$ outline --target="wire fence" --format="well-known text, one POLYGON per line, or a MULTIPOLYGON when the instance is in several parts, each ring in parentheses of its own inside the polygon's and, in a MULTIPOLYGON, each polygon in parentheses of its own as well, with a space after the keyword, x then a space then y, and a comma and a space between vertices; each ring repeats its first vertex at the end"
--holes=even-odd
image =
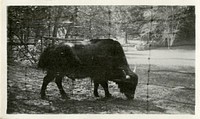
MULTIPOLYGON (((140 79, 139 80, 137 91, 142 91, 137 93, 138 95, 135 102, 131 102, 131 107, 137 109, 144 113, 148 114, 154 111, 161 112, 159 107, 154 104, 160 101, 167 101, 171 103, 163 103, 169 106, 173 103, 176 103, 173 106, 181 104, 187 106, 191 106, 191 113, 194 113, 195 101, 195 81, 195 66, 188 67, 184 67, 182 71, 182 66, 175 68, 172 66, 173 62, 176 60, 186 60, 194 63, 196 60, 190 57, 185 58, 181 57, 152 57, 152 50, 159 49, 167 47, 167 48, 172 49, 181 46, 181 47, 194 46, 193 44, 169 45, 165 47, 153 44, 153 36, 161 34, 157 33, 152 33, 153 22, 156 21, 166 22, 166 19, 156 19, 151 15, 150 19, 148 20, 150 24, 149 31, 146 35, 147 35, 148 39, 145 45, 139 46, 144 48, 141 49, 148 52, 145 57, 136 57, 138 56, 133 54, 136 53, 137 47, 135 44, 129 45, 124 45, 125 52, 128 58, 129 55, 133 56, 130 60, 133 58, 147 60, 147 64, 140 64, 143 67, 137 66, 139 70, 138 73, 140 79), (166 65, 172 65, 171 67, 164 67, 159 64, 155 64, 151 63, 156 59, 158 62, 172 60, 172 63, 166 65), (166 93, 175 91, 176 88, 178 88, 182 91, 188 92, 182 96, 182 94, 174 95, 170 94, 168 98, 166 93), (162 88, 158 97, 155 93, 159 91, 155 88, 162 88), (192 96, 189 100, 187 96, 186 99, 180 99, 187 95, 192 96), (129 48, 135 48, 136 50, 131 51, 131 54, 129 48), (186 83, 182 83, 180 82, 186 81, 186 83), (178 82, 176 85, 176 80, 178 82), (140 101, 137 100, 144 100, 140 101)), ((103 110, 107 111, 111 110, 113 102, 117 101, 121 101, 124 105, 128 106, 130 103, 123 102, 123 100, 117 100, 111 99, 111 101, 104 101, 102 104, 102 100, 88 102, 83 99, 84 101, 77 102, 75 96, 80 93, 76 92, 75 93, 72 91, 78 88, 75 86, 81 86, 80 84, 76 84, 76 82, 68 80, 64 81, 64 86, 69 85, 69 95, 75 99, 67 100, 67 103, 61 99, 55 98, 52 97, 59 97, 58 92, 53 94, 49 95, 47 100, 43 100, 39 99, 40 87, 42 83, 43 73, 42 73, 33 67, 25 63, 21 68, 17 66, 13 66, 8 63, 8 106, 7 113, 73 113, 80 113, 77 106, 87 103, 88 108, 86 113, 92 113, 96 108, 88 104, 91 103, 100 107, 102 106, 106 108, 101 109, 101 108, 99 112, 103 110), (18 96, 15 92, 21 93, 18 96), (22 107, 17 105, 21 103, 22 107), (65 106, 66 107, 62 107, 64 102, 65 106), (18 99, 20 103, 16 103, 18 99), (32 80, 31 78, 36 79, 32 80), (31 109, 28 107, 31 106, 31 109)), ((10 45, 8 42, 9 47, 11 45, 11 49, 7 50, 17 50, 19 54, 15 55, 12 54, 7 57, 11 57, 15 56, 18 57, 21 55, 30 61, 32 61, 33 56, 27 55, 27 51, 30 55, 35 53, 26 50, 26 45, 22 44, 19 45, 11 43, 10 45), (17 46, 17 49, 13 48, 17 46)), ((65 39, 44 36, 40 38, 40 43, 33 44, 28 44, 28 47, 32 45, 37 46, 36 50, 40 49, 40 51, 36 51, 36 57, 38 52, 42 52, 49 42, 49 45, 57 41, 65 39)), ((78 83, 86 81, 86 86, 90 87, 89 92, 81 93, 90 100, 92 100, 87 97, 92 97, 92 86, 89 80, 83 80, 78 83)), ((111 18, 112 12, 108 11, 108 27, 113 27, 112 24, 127 24, 129 25, 133 23, 127 23, 111 22, 111 18)), ((112 35, 111 29, 109 29, 106 35, 109 39, 112 35)), ((87 15, 87 17, 95 21, 99 20, 101 18, 95 19, 91 15, 87 15)), ((50 92, 55 92, 55 86, 51 85, 50 87, 53 88, 50 92)), ((78 10, 79 14, 87 14, 83 12, 85 11, 78 10)), ((177 34, 169 31, 168 35, 175 35, 177 34)), ((71 42, 68 37, 65 42, 71 42)), ((154 8, 150 6, 149 10, 151 11, 154 8)), ((49 22, 49 26, 53 25, 53 23, 49 22)), ((169 41, 173 39, 167 39, 166 41, 171 42, 169 41)), ((117 88, 115 87, 114 93, 117 88)), ((115 84, 111 84, 112 86, 115 84)), ((121 109, 120 107, 117 109, 121 109)), ((25 60, 21 59, 23 61, 25 60)))
MULTIPOLYGON (((141 91, 140 87, 146 87, 146 99, 142 95, 141 97, 140 93, 137 99, 140 100, 140 97, 146 101, 146 104, 142 103, 143 104, 134 104, 134 107, 141 108, 146 108, 146 114, 151 113, 152 109, 152 102, 155 101, 159 101, 159 100, 171 102, 169 105, 173 103, 177 105, 183 105, 195 107, 195 101, 189 100, 179 100, 179 96, 175 97, 172 100, 169 96, 168 98, 164 97, 162 98, 158 96, 153 96, 151 95, 156 95, 152 91, 152 86, 160 87, 163 89, 169 90, 173 89, 178 88, 187 92, 195 92, 195 88, 194 85, 187 85, 179 83, 171 85, 170 83, 167 84, 168 81, 160 82, 151 81, 154 79, 154 78, 158 80, 158 78, 162 79, 162 75, 169 75, 163 80, 169 80, 170 82, 173 74, 176 78, 172 80, 178 80, 180 78, 178 77, 185 79, 181 81, 183 81, 187 78, 186 83, 189 79, 190 80, 194 82, 195 74, 194 70, 184 71, 175 70, 170 68, 166 69, 157 70, 153 68, 152 67, 151 60, 151 55, 149 55, 148 60, 149 61, 147 65, 144 66, 148 69, 145 70, 141 69, 142 72, 147 74, 146 80, 143 76, 142 78, 144 79, 139 79, 138 87, 137 90, 141 91)), ((13 96, 8 96, 9 103, 13 101, 14 102, 17 100, 28 103, 27 106, 30 102, 29 101, 37 102, 35 103, 36 107, 31 108, 32 112, 38 112, 37 106, 42 107, 44 106, 46 110, 44 111, 43 109, 43 113, 51 113, 56 110, 57 114, 59 112, 63 112, 62 108, 55 107, 55 98, 51 98, 55 95, 51 95, 47 96, 48 100, 44 101, 38 105, 38 104, 41 100, 39 99, 40 95, 39 96, 40 90, 40 86, 42 83, 43 76, 38 77, 37 74, 32 73, 38 70, 37 69, 29 67, 30 66, 24 66, 22 72, 21 70, 22 75, 19 80, 21 80, 20 82, 16 81, 15 82, 16 85, 25 85, 21 87, 16 87, 12 86, 13 81, 14 80, 10 79, 12 83, 10 83, 8 77, 8 87, 9 85, 8 91, 13 90, 18 91, 16 92, 21 92, 22 96, 15 97, 13 96), (22 88, 21 91, 16 90, 20 90, 17 88, 22 88), (31 96, 30 94, 37 95, 35 96, 31 96), (24 72, 24 77, 23 75, 24 72), (32 79, 29 78, 34 78, 32 79), (19 83, 21 82, 22 84, 19 83), (38 93, 36 94, 33 93, 38 93)), ((77 103, 75 96, 77 95, 77 92, 73 93, 75 92, 72 91, 79 88, 74 86, 78 85, 76 83, 71 81, 67 80, 64 83, 65 86, 68 85, 69 93, 70 97, 74 97, 68 102, 74 105, 77 105, 74 103, 77 103)), ((89 96, 93 97, 92 90, 91 92, 93 86, 90 86, 90 94, 84 94, 88 99, 88 95, 89 96)), ((76 106, 74 106, 70 105, 70 109, 74 110, 75 111, 69 113, 77 113, 76 106)), ((31 113, 30 109, 26 110, 24 110, 24 113, 31 113)), ((143 74, 139 71, 139 78, 143 74)), ((60 97, 58 91, 56 95, 56 96, 60 97)), ((54 86, 54 91, 56 90, 56 86, 54 86)), ((87 84, 88 83, 91 84, 88 79, 87 84)), ((105 107, 109 109, 108 105, 105 107)), ((13 78, 17 78, 17 76, 15 77, 10 77, 13 78)), ((139 70, 140 66, 136 66, 138 67, 139 70)), ((12 106, 8 108, 13 108, 12 106)), ((24 108, 28 108, 28 107, 22 107, 24 108)), ((89 86, 88 84, 85 87, 89 86)), ((10 71, 10 69, 7 70, 10 71)))

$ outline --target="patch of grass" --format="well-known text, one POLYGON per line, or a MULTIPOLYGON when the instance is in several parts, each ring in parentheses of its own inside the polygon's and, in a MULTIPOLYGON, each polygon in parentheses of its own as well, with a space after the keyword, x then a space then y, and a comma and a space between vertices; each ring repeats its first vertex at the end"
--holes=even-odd
MULTIPOLYGON (((96 99, 93 95, 93 85, 89 79, 84 79, 76 80, 74 86, 72 85, 72 81, 67 79, 63 80, 63 85, 70 99, 66 100, 62 99, 56 84, 52 82, 48 85, 47 92, 48 97, 47 100, 40 100, 40 90, 42 82, 44 76, 44 72, 41 71, 34 68, 27 68, 26 75, 24 75, 25 71, 24 68, 19 65, 14 65, 12 66, 8 66, 8 100, 7 113, 11 114, 14 113, 22 113, 35 114, 52 113, 59 114, 57 113, 72 114, 86 114, 90 113, 99 114, 108 114, 120 113, 118 114, 126 113, 130 114, 135 113, 137 114, 142 113, 147 113, 148 108, 148 113, 167 114, 165 113, 188 114, 194 114, 194 110, 195 98, 195 75, 188 75, 179 73, 171 72, 150 72, 149 79, 149 84, 147 87, 148 75, 148 65, 138 65, 136 73, 138 74, 139 78, 139 83, 136 92, 135 99, 130 101, 126 100, 125 96, 119 92, 117 85, 113 82, 109 82, 109 89, 114 98, 108 99, 101 98, 105 95, 101 86, 99 92, 101 97, 96 99), (147 88, 149 97, 147 103, 147 88)), ((165 66, 151 65, 151 69, 163 70, 186 71, 194 71, 194 67, 184 66, 165 66)), ((133 70, 134 66, 129 65, 133 70)))

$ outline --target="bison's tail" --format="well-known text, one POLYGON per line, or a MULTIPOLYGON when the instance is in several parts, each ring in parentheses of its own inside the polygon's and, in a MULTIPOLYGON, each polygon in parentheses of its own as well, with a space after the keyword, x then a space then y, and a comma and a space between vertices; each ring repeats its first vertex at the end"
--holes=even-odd
POLYGON ((38 64, 38 68, 40 68, 44 70, 47 68, 50 56, 49 57, 50 53, 50 48, 45 49, 44 51, 40 56, 38 64))
POLYGON ((38 68, 45 69, 45 57, 43 52, 40 56, 38 64, 38 68))

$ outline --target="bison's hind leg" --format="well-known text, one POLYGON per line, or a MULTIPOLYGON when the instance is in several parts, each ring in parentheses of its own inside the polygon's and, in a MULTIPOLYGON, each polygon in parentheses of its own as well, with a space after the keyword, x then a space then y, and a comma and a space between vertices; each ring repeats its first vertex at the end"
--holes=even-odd
POLYGON ((104 82, 102 82, 100 83, 103 88, 105 92, 105 96, 106 98, 110 98, 112 96, 109 91, 108 86, 108 82, 106 81, 104 82))
POLYGON ((62 83, 62 79, 65 77, 63 76, 58 75, 57 77, 56 75, 56 78, 55 83, 56 83, 62 97, 64 99, 68 98, 66 93, 63 88, 62 83))
POLYGON ((41 92, 40 95, 41 93, 41 98, 44 99, 46 98, 46 94, 45 93, 47 85, 55 78, 54 75, 48 72, 47 71, 47 75, 43 78, 43 83, 41 88, 41 92))

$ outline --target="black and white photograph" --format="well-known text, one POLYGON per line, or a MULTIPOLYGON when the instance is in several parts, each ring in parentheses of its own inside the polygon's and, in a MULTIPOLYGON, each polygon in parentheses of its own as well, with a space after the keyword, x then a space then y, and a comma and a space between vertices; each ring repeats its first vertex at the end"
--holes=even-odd
POLYGON ((69 5, 10 5, 6 6, 6 27, 5 31, 7 72, 6 87, 6 115, 21 114, 91 114, 144 114, 181 115, 195 115, 196 108, 196 67, 195 63, 196 47, 196 5, 69 5))

